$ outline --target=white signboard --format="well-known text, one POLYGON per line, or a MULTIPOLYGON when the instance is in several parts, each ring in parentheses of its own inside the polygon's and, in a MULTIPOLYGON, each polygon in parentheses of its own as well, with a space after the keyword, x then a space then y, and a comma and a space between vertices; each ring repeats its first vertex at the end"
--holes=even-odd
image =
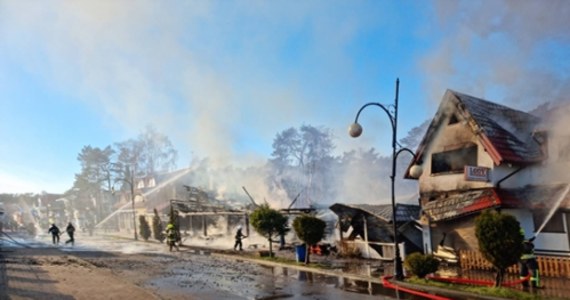
POLYGON ((469 166, 465 166, 464 171, 465 179, 469 181, 489 181, 489 175, 490 169, 485 167, 469 166))

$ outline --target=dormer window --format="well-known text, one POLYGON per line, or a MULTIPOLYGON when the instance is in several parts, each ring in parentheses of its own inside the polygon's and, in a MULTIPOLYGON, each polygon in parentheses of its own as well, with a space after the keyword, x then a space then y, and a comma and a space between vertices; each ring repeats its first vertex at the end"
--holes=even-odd
POLYGON ((463 173, 465 165, 476 166, 477 164, 477 145, 471 143, 456 149, 432 154, 431 161, 431 174, 456 173, 463 173))

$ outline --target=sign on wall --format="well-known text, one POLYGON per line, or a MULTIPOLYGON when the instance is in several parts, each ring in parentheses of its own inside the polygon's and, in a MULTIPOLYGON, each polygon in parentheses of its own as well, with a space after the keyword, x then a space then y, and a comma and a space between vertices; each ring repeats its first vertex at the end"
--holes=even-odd
POLYGON ((472 181, 489 181, 489 177, 490 169, 485 167, 471 166, 465 166, 464 169, 465 180, 472 181))

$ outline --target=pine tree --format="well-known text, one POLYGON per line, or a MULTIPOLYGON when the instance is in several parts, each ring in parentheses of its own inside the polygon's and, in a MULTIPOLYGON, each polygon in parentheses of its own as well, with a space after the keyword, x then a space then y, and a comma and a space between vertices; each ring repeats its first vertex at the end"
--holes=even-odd
POLYGON ((151 230, 148 222, 145 216, 144 215, 140 215, 139 218, 139 228, 140 236, 147 242, 151 235, 151 230))
POLYGON ((160 218, 156 209, 155 207, 154 212, 154 214, 152 222, 153 233, 155 239, 162 243, 163 242, 165 238, 163 233, 162 222, 160 218))

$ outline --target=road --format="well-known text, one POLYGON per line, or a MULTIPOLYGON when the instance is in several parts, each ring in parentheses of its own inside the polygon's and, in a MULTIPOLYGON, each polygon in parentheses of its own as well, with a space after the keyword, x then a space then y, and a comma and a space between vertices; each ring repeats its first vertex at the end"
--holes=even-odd
MULTIPOLYGON (((380 286, 339 277, 333 277, 300 271, 294 268, 272 267, 264 266, 236 257, 225 257, 214 255, 208 251, 197 251, 190 248, 183 248, 178 252, 169 252, 164 244, 120 239, 111 239, 97 236, 79 238, 75 246, 58 245, 54 247, 46 236, 41 236, 34 241, 18 240, 19 244, 36 249, 43 248, 55 250, 63 254, 56 262, 54 257, 49 265, 62 265, 71 269, 71 264, 88 262, 92 268, 108 271, 119 280, 143 289, 151 293, 159 299, 369 299, 382 299, 381 292, 390 294, 394 292, 382 290, 380 286)), ((105 287, 101 287, 101 293, 105 293, 105 287)), ((90 285, 88 279, 82 284, 90 285)))

